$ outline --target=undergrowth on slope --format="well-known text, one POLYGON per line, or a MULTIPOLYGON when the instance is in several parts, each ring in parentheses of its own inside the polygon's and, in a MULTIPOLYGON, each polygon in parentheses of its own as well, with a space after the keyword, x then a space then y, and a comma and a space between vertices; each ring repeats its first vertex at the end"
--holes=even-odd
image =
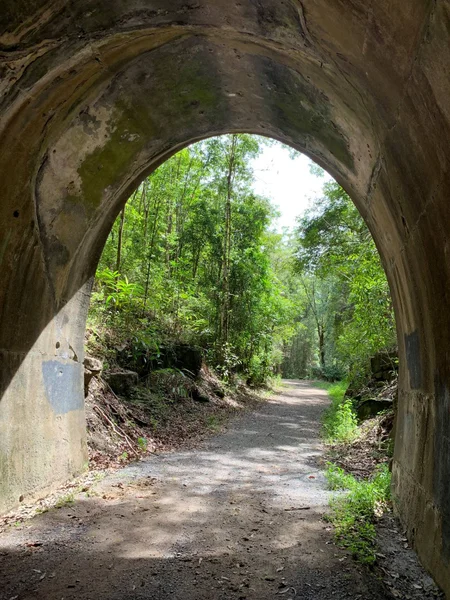
POLYGON ((374 523, 377 517, 381 516, 388 506, 390 501, 390 487, 391 475, 386 465, 379 465, 371 478, 367 480, 360 481, 337 466, 329 463, 326 475, 330 489, 335 490, 347 490, 346 494, 337 495, 330 501, 331 513, 326 517, 335 527, 335 534, 338 544, 350 551, 359 562, 370 565, 376 561, 375 544, 376 533, 374 523))

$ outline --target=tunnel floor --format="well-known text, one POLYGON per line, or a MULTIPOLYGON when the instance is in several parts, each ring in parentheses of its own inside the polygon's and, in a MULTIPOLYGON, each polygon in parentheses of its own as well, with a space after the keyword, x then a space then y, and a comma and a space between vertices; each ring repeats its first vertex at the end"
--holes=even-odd
MULTIPOLYGON (((197 450, 160 454, 118 471, 76 498, 75 503, 40 515, 19 529, 12 528, 0 537, 0 599, 19 600, 42 598, 47 600, 104 599, 262 600, 275 598, 311 600, 346 599, 376 600, 393 597, 374 574, 359 566, 333 543, 333 531, 323 519, 329 497, 320 463, 323 450, 319 437, 321 414, 328 403, 326 393, 301 382, 291 381, 258 410, 232 421, 226 432, 215 436, 197 450)), ((417 597, 426 598, 423 588, 417 597)))

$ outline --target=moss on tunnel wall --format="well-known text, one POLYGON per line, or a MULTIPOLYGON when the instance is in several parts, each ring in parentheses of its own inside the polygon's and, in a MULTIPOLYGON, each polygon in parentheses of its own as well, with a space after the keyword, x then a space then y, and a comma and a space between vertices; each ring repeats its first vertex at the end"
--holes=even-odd
MULTIPOLYGON (((217 73, 212 58, 199 62, 193 57, 186 54, 163 57, 156 64, 152 55, 149 53, 139 59, 138 63, 128 67, 128 73, 121 83, 119 74, 111 84, 111 91, 116 99, 112 108, 105 105, 111 114, 107 128, 108 139, 100 140, 100 145, 87 155, 78 169, 82 184, 82 196, 80 200, 88 209, 90 213, 100 206, 106 188, 117 183, 128 173, 133 172, 133 167, 145 146, 154 140, 166 135, 167 126, 172 122, 179 122, 180 115, 194 113, 201 115, 214 112, 216 123, 223 123, 225 115, 225 106, 220 88, 217 84, 217 73), (146 73, 145 64, 150 58, 152 67, 146 73), (173 82, 172 75, 175 68, 177 72, 177 80, 173 82), (158 80, 158 86, 153 85, 158 80), (127 100, 122 99, 126 94, 127 100)), ((87 141, 91 132, 88 127, 95 129, 95 122, 87 126, 87 141)), ((80 116, 85 120, 89 118, 88 114, 80 116)))
POLYGON ((274 121, 284 130, 300 132, 303 136, 323 145, 336 159, 351 171, 354 171, 354 162, 349 143, 345 136, 344 132, 340 131, 332 120, 330 99, 324 94, 319 92, 315 86, 300 74, 273 61, 266 58, 259 57, 255 60, 259 69, 265 73, 267 79, 276 90, 276 94, 266 92, 267 104, 271 109, 274 121))
POLYGON ((101 203, 105 189, 116 181, 122 176, 132 169, 132 164, 148 139, 155 135, 156 128, 152 122, 149 114, 126 106, 123 104, 116 107, 108 124, 109 136, 106 142, 88 155, 83 161, 78 170, 82 184, 82 202, 90 209, 96 209, 101 203))
MULTIPOLYGON (((445 349, 450 342, 447 292, 450 286, 448 218, 450 109, 448 2, 381 0, 370 4, 362 0, 318 0, 308 3, 248 0, 232 3, 222 0, 76 0, 4 0, 0 14, 1 132, 4 152, 0 153, 0 238, 9 241, 0 249, 5 276, 0 287, 0 353, 0 390, 7 391, 0 403, 2 415, 16 415, 13 428, 0 417, 2 456, 8 456, 2 467, 9 502, 25 490, 42 488, 53 466, 61 481, 68 473, 66 457, 60 450, 61 425, 55 420, 43 448, 30 411, 14 412, 18 401, 25 398, 42 421, 47 402, 44 391, 35 389, 43 359, 55 360, 55 341, 83 339, 84 314, 80 307, 89 297, 87 285, 102 234, 140 176, 161 159, 192 140, 227 131, 267 133, 317 157, 366 208, 390 273, 402 345, 405 336, 417 331, 421 349, 421 376, 414 391, 406 369, 403 377, 398 437, 404 449, 393 460, 400 509, 406 528, 430 568, 450 590, 450 564, 442 542, 450 530, 445 494, 449 466, 445 414, 450 377, 445 349), (12 455, 16 431, 25 446, 30 435, 37 451, 20 457, 29 465, 43 453, 50 467, 34 479, 26 468, 19 473, 12 455), (3 354, 24 362, 27 377, 15 377, 20 365, 7 369, 3 354), (424 432, 417 445, 407 423, 424 432), (10 216, 18 209, 20 219, 10 216), (74 308, 65 309, 74 298, 74 308)), ((82 413, 72 423, 68 417, 64 434, 82 437, 82 413)), ((81 456, 73 439, 67 449, 80 467, 81 456)))

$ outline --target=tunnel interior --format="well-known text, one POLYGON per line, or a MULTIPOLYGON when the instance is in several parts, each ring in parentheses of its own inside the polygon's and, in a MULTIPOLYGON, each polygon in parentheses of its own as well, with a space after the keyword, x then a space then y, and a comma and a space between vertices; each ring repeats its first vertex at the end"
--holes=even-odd
POLYGON ((272 137, 301 151, 323 166, 346 190, 365 219, 381 255, 393 297, 400 353, 399 406, 393 474, 395 506, 423 562, 443 588, 450 589, 450 507, 447 497, 450 463, 449 432, 450 396, 448 288, 450 276, 448 223, 450 87, 449 67, 450 4, 445 0, 422 0, 416 3, 319 0, 306 4, 296 0, 188 2, 84 0, 76 3, 8 0, 0 19, 0 128, 2 144, 0 159, 0 262, 2 273, 0 292, 0 509, 5 510, 82 470, 86 460, 82 373, 84 327, 93 275, 108 232, 131 191, 166 158, 192 142, 223 133, 246 132, 272 137))

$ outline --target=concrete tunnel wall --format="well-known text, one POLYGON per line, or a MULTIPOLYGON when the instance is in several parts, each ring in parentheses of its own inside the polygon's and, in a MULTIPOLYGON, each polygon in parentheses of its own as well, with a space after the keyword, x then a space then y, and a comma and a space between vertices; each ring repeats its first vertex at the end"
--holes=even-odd
POLYGON ((0 17, 0 398, 0 510, 4 511, 81 471, 87 460, 82 384, 83 338, 92 277, 107 234, 128 195, 150 171, 178 149, 198 139, 225 132, 246 131, 274 137, 310 155, 344 186, 367 222, 381 254, 391 288, 396 316, 401 364, 398 423, 393 473, 395 506, 420 557, 442 587, 450 594, 450 503, 447 496, 450 477, 450 361, 449 261, 450 3, 446 0, 380 0, 374 4, 361 0, 242 0, 235 2, 196 0, 77 0, 5 0, 0 17))

